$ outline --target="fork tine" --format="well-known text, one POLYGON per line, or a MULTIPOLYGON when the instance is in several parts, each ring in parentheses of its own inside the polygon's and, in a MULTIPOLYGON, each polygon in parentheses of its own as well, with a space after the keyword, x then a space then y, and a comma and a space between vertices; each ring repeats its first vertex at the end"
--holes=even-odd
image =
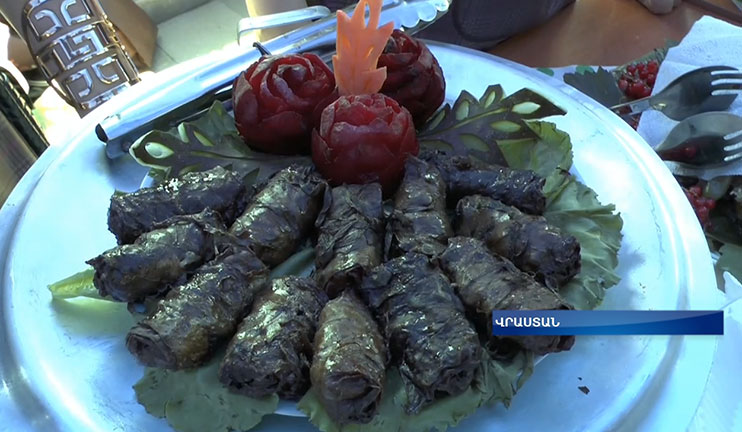
POLYGON ((725 80, 730 79, 728 80, 737 79, 742 79, 742 73, 731 73, 732 72, 738 72, 736 71, 720 71, 717 73, 712 73, 711 76, 713 77, 714 81, 723 79, 725 80))
POLYGON ((742 83, 738 83, 726 82, 718 83, 714 82, 713 84, 712 82, 711 88, 712 92, 720 91, 725 90, 742 90, 742 83))
POLYGON ((742 148, 742 130, 725 135, 723 138, 727 144, 722 148, 726 151, 735 151, 738 149, 742 148))
POLYGON ((713 74, 739 71, 739 69, 735 67, 719 65, 715 66, 711 66, 702 68, 703 69, 713 75, 713 74))
POLYGON ((742 158, 742 151, 740 151, 733 154, 725 156, 724 159, 725 162, 729 162, 742 158))

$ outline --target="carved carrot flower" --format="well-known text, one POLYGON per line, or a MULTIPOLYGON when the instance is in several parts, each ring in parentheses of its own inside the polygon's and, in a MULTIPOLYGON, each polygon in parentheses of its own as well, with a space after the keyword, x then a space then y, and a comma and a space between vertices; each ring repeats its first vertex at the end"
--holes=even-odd
POLYGON ((411 114, 393 99, 378 93, 386 78, 386 68, 377 68, 377 62, 386 45, 393 30, 393 22, 378 28, 382 7, 382 0, 360 0, 350 18, 341 11, 338 15, 337 53, 333 58, 334 73, 340 97, 323 110, 319 127, 312 132, 312 158, 319 171, 333 184, 380 182, 386 196, 393 192, 401 179, 407 157, 418 153, 419 149, 411 114), (367 5, 369 10, 368 26, 365 21, 365 13, 367 5))

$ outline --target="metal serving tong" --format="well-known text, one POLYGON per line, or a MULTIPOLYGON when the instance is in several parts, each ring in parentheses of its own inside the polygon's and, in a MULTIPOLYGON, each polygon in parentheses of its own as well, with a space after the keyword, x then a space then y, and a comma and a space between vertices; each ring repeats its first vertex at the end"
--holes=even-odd
MULTIPOLYGON (((119 113, 107 117, 96 126, 96 134, 101 141, 106 142, 106 154, 111 158, 125 154, 136 139, 153 129, 169 129, 211 106, 214 101, 229 101, 231 97, 231 87, 235 77, 261 56, 259 50, 249 49, 245 51, 234 51, 206 66, 187 70, 175 76, 164 86, 119 113)), ((237 33, 260 28, 265 28, 315 19, 315 21, 264 43, 264 48, 274 54, 314 52, 327 61, 335 51, 337 18, 335 13, 320 17, 318 10, 314 9, 311 14, 291 13, 278 18, 274 16, 263 17, 259 20, 243 21, 237 33)), ((394 27, 413 34, 425 28, 448 11, 451 0, 384 0, 380 23, 394 22, 394 27)), ((354 6, 345 9, 346 13, 351 14, 354 6)))

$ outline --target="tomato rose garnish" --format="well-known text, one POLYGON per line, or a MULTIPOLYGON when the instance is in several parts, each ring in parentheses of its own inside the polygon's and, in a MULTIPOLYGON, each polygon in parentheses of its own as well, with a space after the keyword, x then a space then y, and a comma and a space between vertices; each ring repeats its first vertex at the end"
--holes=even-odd
POLYGON ((387 76, 380 92, 392 98, 409 110, 417 127, 422 126, 427 119, 439 108, 445 98, 445 82, 442 71, 436 59, 424 43, 407 35, 399 30, 394 30, 385 48, 378 61, 378 67, 386 67, 387 76))
POLYGON ((409 112, 394 100, 384 95, 376 94, 342 96, 323 110, 319 128, 313 132, 312 143, 312 158, 320 173, 334 185, 347 183, 360 184, 379 181, 386 196, 392 193, 400 181, 404 171, 404 163, 410 154, 417 154, 419 150, 418 143, 412 118, 409 112))
POLYGON ((271 153, 282 154, 308 153, 310 148, 311 132, 318 122, 321 111, 338 96, 335 90, 335 80, 332 72, 319 57, 313 54, 264 56, 236 78, 233 90, 233 103, 236 126, 245 143, 258 150, 271 153))

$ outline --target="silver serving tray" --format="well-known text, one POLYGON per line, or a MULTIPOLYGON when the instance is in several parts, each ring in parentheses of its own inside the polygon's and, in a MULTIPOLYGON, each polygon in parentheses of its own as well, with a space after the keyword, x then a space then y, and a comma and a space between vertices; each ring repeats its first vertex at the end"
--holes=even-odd
MULTIPOLYGON (((91 114, 77 137, 62 148, 50 148, 24 176, 0 212, 0 380, 0 430, 135 431, 170 431, 166 421, 149 416, 136 401, 131 387, 142 375, 142 369, 124 347, 124 335, 133 321, 122 305, 106 304, 91 309, 74 302, 52 302, 46 285, 85 268, 85 260, 116 244, 106 228, 108 200, 115 189, 127 191, 137 189, 147 171, 125 158, 109 161, 92 129, 100 120, 146 97, 169 78, 167 73, 129 89, 91 114)), ((625 222, 618 270, 623 280, 609 291, 603 309, 708 309, 707 293, 715 289, 715 278, 705 238, 687 200, 666 167, 634 130, 605 108, 575 90, 536 71, 480 52, 437 43, 430 44, 445 73, 448 100, 454 100, 463 88, 478 96, 492 83, 500 83, 508 94, 529 86, 566 110, 567 115, 549 119, 570 134, 574 149, 574 175, 597 191, 603 203, 615 203, 625 222)), ((683 431, 694 415, 707 379, 717 339, 710 337, 605 336, 579 338, 572 351, 546 357, 509 407, 483 408, 460 424, 455 430, 499 431, 514 430, 576 431, 580 430, 683 431), (588 386, 591 392, 585 396, 577 386, 588 386)), ((315 430, 305 418, 271 415, 256 430, 315 430)), ((182 67, 198 68, 210 59, 201 59, 182 67)))

